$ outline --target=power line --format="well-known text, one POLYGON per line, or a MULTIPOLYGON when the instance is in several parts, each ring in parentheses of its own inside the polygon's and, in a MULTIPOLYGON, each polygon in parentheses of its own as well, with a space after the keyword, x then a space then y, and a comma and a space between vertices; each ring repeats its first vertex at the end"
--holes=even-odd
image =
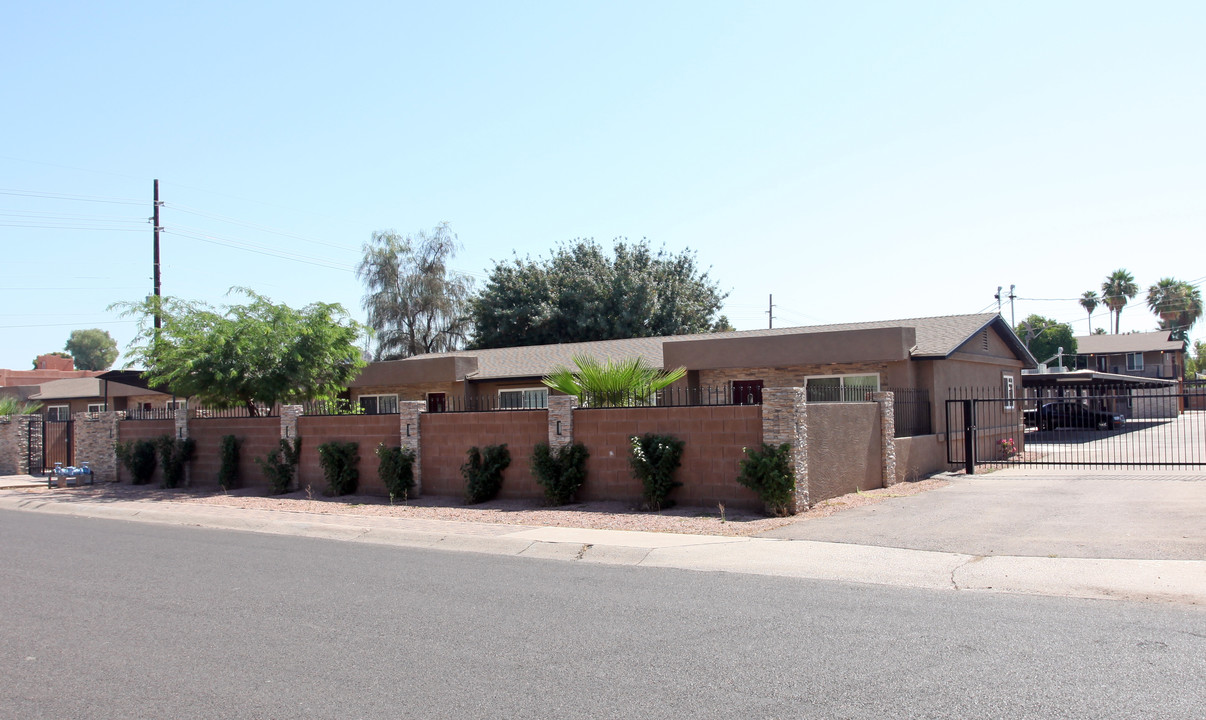
POLYGON ((75 195, 60 193, 53 193, 6 188, 0 188, 0 195, 7 195, 21 197, 31 197, 86 202, 92 202, 135 205, 142 205, 146 202, 130 199, 99 196, 75 195))

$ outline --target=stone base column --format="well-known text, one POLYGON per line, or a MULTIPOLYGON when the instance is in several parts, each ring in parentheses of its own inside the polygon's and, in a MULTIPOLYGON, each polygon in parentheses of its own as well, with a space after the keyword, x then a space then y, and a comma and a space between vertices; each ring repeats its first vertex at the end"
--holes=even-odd
POLYGON ((579 401, 576 396, 558 395, 549 395, 548 400, 548 435, 550 449, 555 451, 563 447, 573 444, 573 421, 574 411, 578 406, 579 401))
POLYGON ((28 472, 28 420, 24 426, 24 434, 19 417, 0 416, 0 475, 24 474, 28 472))
POLYGON ((764 388, 762 410, 762 441, 777 446, 787 442, 791 447, 790 464, 795 477, 795 490, 793 494, 793 512, 803 512, 810 506, 809 495, 807 414, 806 394, 804 388, 764 388))
POLYGON ((421 437, 420 433, 421 425, 421 414, 426 410, 426 403, 422 401, 399 401, 401 448, 413 450, 414 456, 414 464, 413 468, 414 486, 411 497, 421 497, 422 488, 421 437))
POLYGON ((302 415, 304 410, 302 405, 285 405, 281 407, 280 416, 280 435, 281 439, 292 439, 298 437, 298 418, 302 415))
POLYGON ((897 483, 894 416, 894 392, 876 392, 871 394, 871 399, 878 404, 880 416, 881 466, 884 488, 897 483))
POLYGON ((118 481, 117 470, 117 460, 114 447, 118 439, 118 412, 109 411, 97 413, 75 413, 73 425, 76 463, 88 462, 93 474, 93 482, 114 482, 118 481))

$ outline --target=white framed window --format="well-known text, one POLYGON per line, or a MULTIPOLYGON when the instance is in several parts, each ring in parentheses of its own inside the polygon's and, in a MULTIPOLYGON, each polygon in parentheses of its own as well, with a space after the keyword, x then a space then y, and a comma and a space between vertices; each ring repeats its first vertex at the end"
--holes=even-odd
POLYGON ((51 421, 65 421, 71 419, 69 405, 58 405, 56 406, 48 406, 46 418, 51 421))
POLYGON ((1144 362, 1143 353, 1138 352, 1136 353, 1128 353, 1126 357, 1127 367, 1128 371, 1144 370, 1144 362))
POLYGON ((358 401, 360 407, 365 414, 373 415, 378 414, 397 414, 399 410, 398 398, 397 394, 378 394, 374 395, 363 395, 359 396, 358 401))
POLYGON ((105 411, 105 405, 102 403, 89 403, 87 406, 87 413, 99 413, 105 411))
POLYGON ((868 400, 867 393, 879 391, 879 373, 872 374, 858 374, 811 376, 805 378, 807 402, 862 402, 868 400))
POLYGON ((186 405, 186 401, 182 400, 170 400, 165 402, 165 408, 170 411, 185 409, 186 405))
POLYGON ((1004 407, 1005 410, 1014 410, 1016 394, 1015 387, 1015 379, 1013 375, 1009 374, 1002 374, 1003 390, 1003 395, 1006 401, 1004 407))
POLYGON ((499 390, 499 409, 544 409, 548 407, 548 387, 536 388, 511 388, 499 390))

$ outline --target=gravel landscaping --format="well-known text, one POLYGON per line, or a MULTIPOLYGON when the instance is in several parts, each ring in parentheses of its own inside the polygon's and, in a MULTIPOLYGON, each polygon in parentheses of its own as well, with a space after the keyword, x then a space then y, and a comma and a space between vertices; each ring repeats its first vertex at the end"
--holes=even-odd
POLYGON ((730 536, 750 536, 793 523, 804 522, 893 497, 908 496, 947 485, 949 481, 940 476, 847 495, 822 502, 800 515, 778 519, 741 509, 714 507, 675 507, 659 512, 643 512, 625 502, 589 502, 551 508, 535 500, 497 500, 473 506, 461 505, 459 498, 425 497, 402 504, 390 504, 386 497, 351 495, 332 499, 304 491, 275 496, 264 495, 262 489, 223 492, 212 489, 191 488, 167 490, 154 487, 112 483, 63 489, 29 488, 6 490, 0 492, 52 496, 57 500, 121 501, 195 503, 241 508, 297 512, 524 525, 569 527, 730 536))

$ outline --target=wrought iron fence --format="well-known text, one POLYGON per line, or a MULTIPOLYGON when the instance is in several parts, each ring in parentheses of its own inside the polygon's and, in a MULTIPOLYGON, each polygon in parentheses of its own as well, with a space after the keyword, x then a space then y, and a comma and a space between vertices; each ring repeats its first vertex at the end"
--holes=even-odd
POLYGON ((655 391, 643 392, 620 392, 590 393, 582 395, 580 407, 586 409, 628 407, 685 407, 702 406, 753 405, 760 404, 760 397, 757 393, 743 392, 734 393, 732 387, 726 384, 721 386, 689 387, 674 386, 655 391))
POLYGON ((391 407, 381 408, 374 408, 375 412, 370 412, 358 402, 346 399, 338 399, 326 401, 308 401, 302 404, 304 416, 331 416, 377 414, 398 414, 398 407, 396 403, 391 407))
POLYGON ((907 437, 933 434, 931 397, 929 390, 924 388, 885 388, 885 391, 894 393, 894 413, 895 435, 899 437, 907 437))
POLYGON ((126 420, 153 420, 174 419, 176 411, 174 409, 160 408, 134 408, 126 411, 126 420))
POLYGON ((221 409, 199 405, 189 404, 188 415, 191 419, 215 419, 261 417, 279 417, 280 405, 255 404, 255 415, 246 405, 221 409))

